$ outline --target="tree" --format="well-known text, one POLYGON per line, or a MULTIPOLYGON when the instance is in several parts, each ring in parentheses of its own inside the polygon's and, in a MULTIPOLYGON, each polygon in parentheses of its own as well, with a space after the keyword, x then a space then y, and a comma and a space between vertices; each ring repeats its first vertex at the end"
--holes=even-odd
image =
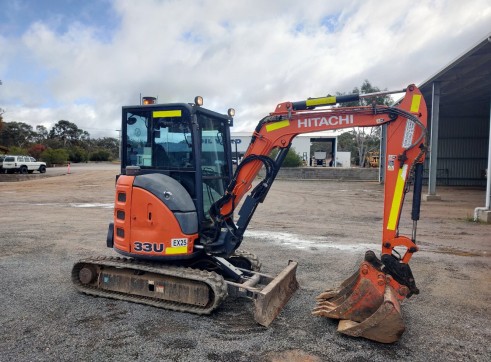
POLYGON ((65 164, 67 161, 69 156, 67 151, 63 149, 46 149, 41 155, 41 159, 45 162, 50 165, 57 164, 65 164))
POLYGON ((110 158, 113 159, 118 159, 119 157, 119 140, 116 138, 108 137, 104 137, 98 139, 92 140, 92 147, 94 147, 98 149, 103 149, 109 152, 110 154, 110 158))
POLYGON ((91 152, 90 159, 92 161, 106 161, 110 160, 110 154, 108 151, 104 150, 98 150, 92 153, 91 152))
POLYGON ((68 146, 72 146, 79 145, 81 142, 86 141, 90 138, 90 134, 82 129, 79 129, 77 125, 71 122, 64 120, 59 120, 53 127, 49 133, 49 138, 54 139, 60 141, 63 148, 65 148, 68 146))
POLYGON ((355 127, 351 132, 353 133, 355 140, 358 159, 358 165, 365 168, 366 157, 368 153, 379 149, 380 145, 380 126, 377 127, 372 127, 366 128, 360 127, 355 127))
POLYGON ((42 144, 35 144, 31 146, 30 146, 27 151, 29 155, 37 159, 39 159, 40 158, 42 153, 47 149, 47 146, 46 146, 42 144))
MULTIPOLYGON (((1 136, 3 125, 3 116, 4 110, 0 108, 0 136, 1 136)), ((3 152, 8 152, 8 148, 2 146, 2 141, 0 137, 0 151, 3 152)), ((0 80, 0 84, 1 86, 1 82, 0 80)))
POLYGON ((41 125, 37 125, 34 137, 36 143, 43 144, 45 144, 49 136, 49 132, 47 128, 45 126, 41 125))
MULTIPOLYGON (((366 156, 369 152, 376 150, 380 147, 380 126, 376 127, 355 127, 349 132, 352 134, 356 149, 355 151, 357 155, 356 160, 358 165, 364 167, 366 156)), ((383 96, 379 96, 372 98, 364 98, 357 102, 352 102, 344 103, 342 107, 346 106, 350 107, 355 106, 367 106, 375 103, 379 105, 391 106, 393 102, 390 96, 385 95, 383 96)), ((356 86, 351 93, 363 94, 380 92, 381 90, 377 87, 374 86, 366 79, 359 90, 356 86)))
POLYGON ((88 152, 81 147, 77 146, 73 147, 72 147, 68 150, 69 152, 69 160, 74 163, 85 162, 88 160, 88 152))
POLYGON ((23 155, 27 154, 27 150, 24 148, 22 148, 17 146, 13 146, 9 148, 9 153, 13 155, 23 155))
POLYGON ((352 131, 347 131, 338 136, 337 141, 338 142, 337 147, 338 151, 350 152, 351 154, 351 161, 350 159, 351 164, 359 164, 358 159, 357 145, 356 144, 355 136, 352 131))
POLYGON ((44 125, 39 125, 35 126, 35 130, 28 124, 21 122, 3 122, 2 114, 5 112, 0 108, 0 142, 2 152, 7 152, 20 155, 27 154, 39 159, 43 157, 47 158, 47 163, 63 163, 69 160, 73 162, 83 162, 88 160, 92 151, 92 158, 98 160, 110 160, 119 158, 119 140, 115 138, 107 137, 99 139, 91 139, 89 133, 81 129, 74 123, 64 120, 59 120, 49 131, 44 125))
POLYGON ((22 148, 27 148, 33 140, 35 133, 30 125, 22 122, 5 122, 1 131, 0 132, 0 143, 7 147, 16 146, 22 148))
POLYGON ((4 111, 1 107, 0 110, 0 132, 2 131, 3 125, 3 117, 4 111))

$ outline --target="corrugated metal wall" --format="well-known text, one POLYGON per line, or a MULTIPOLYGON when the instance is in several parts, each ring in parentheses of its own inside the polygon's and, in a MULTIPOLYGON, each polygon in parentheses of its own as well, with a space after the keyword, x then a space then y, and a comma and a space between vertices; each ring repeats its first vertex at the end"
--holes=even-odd
POLYGON ((484 175, 484 171, 487 167, 489 129, 489 119, 475 118, 447 117, 441 116, 440 118, 437 169, 438 167, 437 178, 438 184, 445 184, 459 186, 486 186, 486 181, 484 175))

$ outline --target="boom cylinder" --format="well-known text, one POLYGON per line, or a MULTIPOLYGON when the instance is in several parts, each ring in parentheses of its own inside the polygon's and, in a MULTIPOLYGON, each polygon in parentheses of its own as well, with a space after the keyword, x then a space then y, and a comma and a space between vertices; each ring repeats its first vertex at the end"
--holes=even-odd
POLYGON ((412 240, 416 244, 417 221, 419 220, 420 216, 421 196, 422 192, 423 170, 423 163, 416 163, 414 171, 414 184, 413 197, 411 217, 413 221, 412 240))
POLYGON ((304 110, 317 107, 322 106, 334 105, 338 103, 354 102, 360 100, 360 95, 355 93, 355 94, 335 96, 330 96, 315 98, 310 98, 304 101, 292 102, 293 110, 304 110))
POLYGON ((334 105, 340 103, 354 102, 358 101, 363 98, 368 98, 388 95, 391 94, 406 92, 406 88, 402 90, 388 91, 384 91, 372 93, 358 94, 360 93, 354 93, 346 95, 330 96, 314 98, 310 98, 304 101, 292 102, 292 107, 294 111, 310 109, 321 106, 325 106, 334 105))

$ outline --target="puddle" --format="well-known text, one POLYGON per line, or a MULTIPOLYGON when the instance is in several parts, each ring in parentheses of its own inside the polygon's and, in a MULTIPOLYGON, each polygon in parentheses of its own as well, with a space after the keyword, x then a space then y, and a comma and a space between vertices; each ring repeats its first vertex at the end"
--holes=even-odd
POLYGON ((100 208, 109 209, 114 208, 114 204, 112 203, 67 203, 69 204, 61 203, 37 203, 32 205, 37 206, 67 206, 78 208, 100 208))
POLYGON ((71 208, 72 207, 83 208, 102 208, 109 209, 114 208, 114 204, 112 203, 70 203, 71 208))
POLYGON ((245 232, 245 236, 254 238, 267 240, 269 242, 273 242, 287 248, 307 250, 329 249, 335 249, 343 251, 355 251, 380 248, 380 244, 368 243, 337 243, 322 236, 316 237, 317 236, 308 237, 282 232, 273 233, 275 232, 263 231, 249 230, 245 232))

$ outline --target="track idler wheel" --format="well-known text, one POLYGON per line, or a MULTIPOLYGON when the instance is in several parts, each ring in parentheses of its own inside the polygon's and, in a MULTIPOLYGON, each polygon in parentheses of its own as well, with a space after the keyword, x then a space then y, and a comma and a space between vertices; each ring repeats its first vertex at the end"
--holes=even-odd
POLYGON ((86 285, 91 283, 95 280, 97 276, 97 272, 95 266, 85 265, 80 269, 79 274, 79 279, 82 284, 86 285))
POLYGON ((381 271, 380 263, 373 252, 368 251, 364 261, 361 265, 359 270, 344 282, 338 289, 325 291, 317 297, 317 306, 311 314, 328 318, 339 319, 338 332, 355 337, 361 337, 383 343, 392 343, 400 339, 405 329, 400 310, 400 303, 409 291, 407 287, 400 285, 390 276, 381 271))

